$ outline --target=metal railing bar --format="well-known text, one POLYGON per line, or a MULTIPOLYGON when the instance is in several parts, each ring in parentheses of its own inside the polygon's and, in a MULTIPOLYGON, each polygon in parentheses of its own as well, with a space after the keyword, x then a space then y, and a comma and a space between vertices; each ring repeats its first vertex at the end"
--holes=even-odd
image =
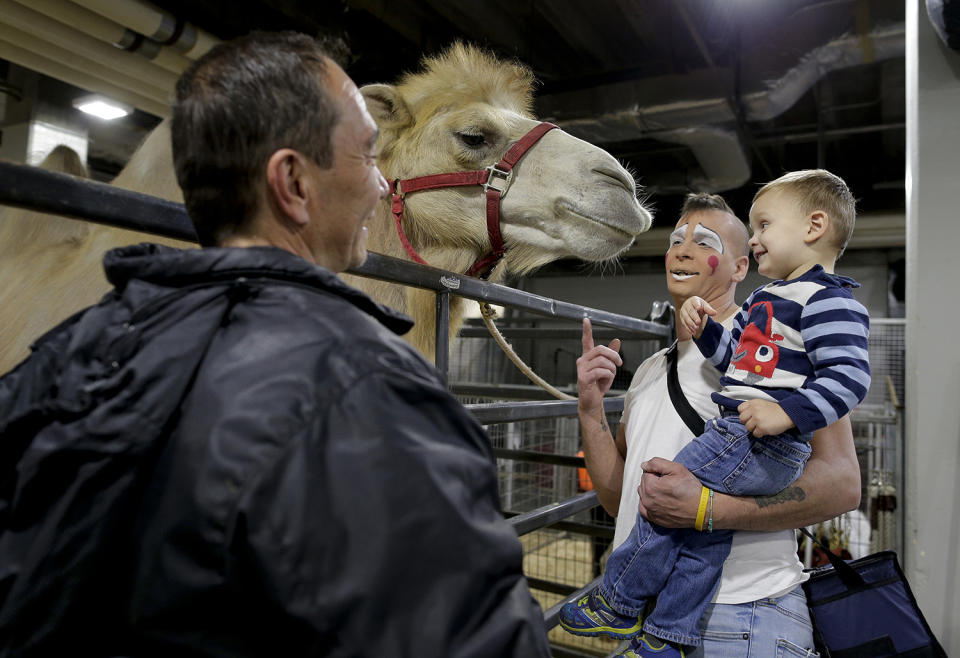
POLYGON ((448 291, 437 291, 436 296, 435 348, 435 366, 443 376, 446 385, 449 373, 449 353, 450 295, 448 291))
POLYGON ((551 299, 505 286, 449 272, 380 254, 370 253, 364 265, 351 269, 350 273, 433 290, 447 290, 462 297, 525 310, 536 314, 579 322, 586 316, 595 324, 641 332, 651 337, 669 337, 672 330, 669 326, 618 314, 551 299))
POLYGON ((564 605, 577 600, 598 586, 602 579, 601 575, 588 584, 574 592, 544 612, 544 620, 547 631, 557 625, 559 613, 564 605))
MULTIPOLYGON (((554 400, 543 402, 539 401, 529 402, 501 402, 470 404, 464 405, 481 424, 491 424, 560 417, 572 417, 577 415, 577 400, 563 401, 554 400)), ((604 398, 604 408, 606 413, 617 413, 623 410, 624 398, 604 398)))
POLYGON ((494 448, 494 455, 498 458, 511 459, 526 462, 549 464, 579 468, 585 466, 585 461, 583 457, 527 450, 522 450, 502 448, 494 448))
MULTIPOLYGON (((456 396, 490 398, 497 401, 513 400, 522 401, 552 401, 556 399, 541 387, 533 384, 497 384, 477 382, 459 381, 450 384, 450 391, 456 396)), ((622 397, 628 392, 623 389, 610 389, 605 396, 614 399, 622 397)), ((577 390, 574 385, 555 387, 561 391, 576 396, 577 390)))
POLYGON ((613 527, 582 523, 570 521, 561 521, 548 526, 553 530, 563 531, 600 538, 613 540, 615 532, 613 527))
POLYGON ((563 596, 567 596, 578 589, 576 586, 530 577, 526 577, 529 588, 535 589, 563 596))
POLYGON ((523 535, 540 528, 562 520, 578 512, 594 507, 599 504, 595 492, 591 491, 579 494, 563 501, 549 504, 532 511, 507 519, 508 523, 512 526, 518 535, 523 535))
POLYGON ((592 652, 579 651, 566 646, 562 646, 551 643, 550 649, 552 658, 598 658, 599 654, 592 652))
MULTIPOLYGON (((612 526, 607 526, 569 521, 561 521, 550 524, 549 528, 552 530, 559 530, 587 536, 600 538, 613 539, 615 530, 612 526)), ((507 519, 521 515, 517 512, 503 511, 504 517, 507 519)))
POLYGON ((183 205, 109 185, 31 166, 0 162, 0 204, 87 220, 92 222, 189 241, 197 241, 193 226, 183 205))
MULTIPOLYGON (((478 397, 501 401, 506 400, 537 401, 556 400, 553 396, 541 387, 533 384, 497 384, 459 381, 450 383, 449 390, 455 395, 466 397, 478 397)), ((576 396, 576 390, 570 386, 558 386, 558 390, 576 396)))
MULTIPOLYGON (((581 328, 577 326, 568 328, 560 327, 498 327, 499 332, 506 338, 513 339, 539 339, 560 340, 564 339, 579 340, 582 334, 581 328)), ((604 327, 592 329, 595 341, 604 341, 616 338, 636 337, 642 339, 652 339, 647 331, 637 331, 604 327)), ((486 327, 468 326, 462 326, 457 336, 464 338, 484 338, 490 335, 486 327)))
MULTIPOLYGON (((182 205, 147 195, 31 166, 0 162, 0 203, 179 239, 196 241, 196 236, 188 216, 182 205)), ((641 332, 654 337, 670 337, 670 327, 657 323, 559 301, 500 285, 371 252, 366 263, 361 267, 350 269, 350 273, 438 291, 448 291, 463 297, 526 310, 541 315, 578 321, 588 316, 594 324, 641 332)))

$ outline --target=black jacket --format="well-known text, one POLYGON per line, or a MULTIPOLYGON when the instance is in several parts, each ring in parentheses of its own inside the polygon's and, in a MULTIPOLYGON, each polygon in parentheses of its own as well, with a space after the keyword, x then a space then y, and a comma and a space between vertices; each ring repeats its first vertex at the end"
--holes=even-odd
POLYGON ((104 264, 115 291, 41 338, 28 360, 0 381, 0 655, 333 656, 549 656, 542 618, 521 574, 521 545, 501 515, 494 462, 487 434, 447 391, 434 368, 396 335, 409 329, 409 319, 380 306, 330 273, 282 250, 270 248, 179 250, 143 244, 109 252, 104 264))

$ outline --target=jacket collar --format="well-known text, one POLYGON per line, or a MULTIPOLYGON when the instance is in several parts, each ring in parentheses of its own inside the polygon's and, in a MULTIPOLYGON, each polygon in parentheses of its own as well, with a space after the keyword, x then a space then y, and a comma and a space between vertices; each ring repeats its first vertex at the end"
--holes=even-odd
POLYGON ((267 278, 304 285, 335 294, 372 316, 396 334, 406 333, 413 325, 413 320, 404 314, 376 302, 363 292, 347 284, 332 272, 283 249, 272 247, 266 247, 179 249, 151 243, 142 243, 108 251, 104 257, 104 266, 107 278, 121 293, 131 280, 140 280, 167 287, 173 287, 240 278, 267 278))

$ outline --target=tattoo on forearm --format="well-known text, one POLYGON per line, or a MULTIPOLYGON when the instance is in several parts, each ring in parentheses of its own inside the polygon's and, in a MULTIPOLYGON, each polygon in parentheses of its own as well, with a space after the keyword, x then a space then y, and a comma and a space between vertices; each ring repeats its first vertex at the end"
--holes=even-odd
POLYGON ((600 424, 602 429, 606 432, 610 433, 610 430, 607 421, 605 413, 601 411, 600 416, 600 424))
POLYGON ((792 486, 786 488, 778 493, 770 496, 755 497, 754 499, 759 508, 791 501, 795 501, 799 502, 805 500, 806 496, 805 492, 800 486, 792 486))

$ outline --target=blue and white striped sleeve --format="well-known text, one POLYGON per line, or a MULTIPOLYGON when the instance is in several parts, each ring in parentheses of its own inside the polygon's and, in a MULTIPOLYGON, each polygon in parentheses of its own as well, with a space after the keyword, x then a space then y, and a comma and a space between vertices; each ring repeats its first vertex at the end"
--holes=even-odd
POLYGON ((801 317, 801 334, 814 374, 795 392, 779 402, 801 432, 809 432, 827 426, 851 411, 866 397, 871 381, 868 351, 869 317, 867 310, 844 288, 827 288, 813 295, 803 309, 801 317))
POLYGON ((744 304, 733 319, 733 331, 728 331, 719 323, 709 318, 700 337, 695 342, 706 360, 712 364, 720 373, 725 373, 727 369, 743 329, 747 316, 747 310, 752 299, 752 294, 750 299, 744 304))

